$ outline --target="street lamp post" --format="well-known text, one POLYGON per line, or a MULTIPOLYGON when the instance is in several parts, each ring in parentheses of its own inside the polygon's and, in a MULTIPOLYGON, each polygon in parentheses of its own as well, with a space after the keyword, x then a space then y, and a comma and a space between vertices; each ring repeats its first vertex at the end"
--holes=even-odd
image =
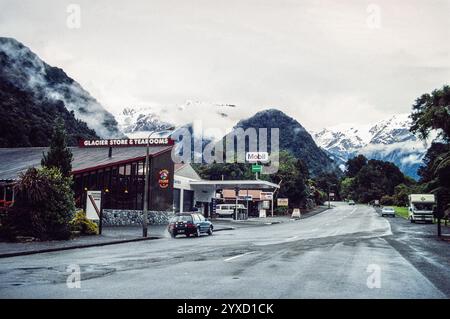
MULTIPOLYGON (((154 131, 149 134, 149 135, 147 139, 146 152, 145 165, 144 169, 145 173, 144 192, 143 214, 143 237, 147 237, 148 235, 148 202, 149 180, 149 147, 150 147, 149 143, 151 136, 155 133, 160 132, 158 131, 154 131)), ((166 130, 174 130, 175 128, 176 127, 171 127, 166 130)))
POLYGON ((149 180, 149 141, 151 137, 156 131, 150 133, 147 139, 146 152, 145 164, 144 169, 145 174, 144 191, 143 216, 143 237, 147 237, 148 235, 148 202, 149 180))

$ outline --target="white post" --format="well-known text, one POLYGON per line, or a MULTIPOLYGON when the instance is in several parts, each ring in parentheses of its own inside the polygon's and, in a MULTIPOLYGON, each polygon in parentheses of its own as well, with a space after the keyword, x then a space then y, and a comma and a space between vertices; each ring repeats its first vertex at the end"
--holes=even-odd
POLYGON ((184 190, 182 187, 180 190, 180 213, 183 213, 184 211, 183 203, 184 201, 184 190))
POLYGON ((273 218, 274 214, 274 192, 272 193, 271 208, 271 215, 273 218))

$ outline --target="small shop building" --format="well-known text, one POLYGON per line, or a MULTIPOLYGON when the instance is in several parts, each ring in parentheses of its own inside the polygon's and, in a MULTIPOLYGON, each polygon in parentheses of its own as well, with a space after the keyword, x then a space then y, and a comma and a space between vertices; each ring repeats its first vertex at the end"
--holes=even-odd
MULTIPOLYGON (((119 211, 143 210, 145 170, 146 147, 137 146, 135 147, 119 147, 111 148, 97 147, 93 148, 75 147, 70 148, 73 154, 72 171, 74 183, 73 184, 76 205, 79 209, 85 207, 87 191, 94 190, 102 191, 102 207, 106 213, 106 217, 125 215, 119 211)), ((171 212, 173 205, 173 184, 174 164, 171 158, 172 146, 153 146, 149 148, 149 175, 148 208, 154 212, 171 212)), ((30 167, 39 167, 43 154, 49 150, 44 147, 32 147, 30 148, 0 148, 0 196, 3 194, 1 206, 10 206, 14 200, 13 182, 30 167)))

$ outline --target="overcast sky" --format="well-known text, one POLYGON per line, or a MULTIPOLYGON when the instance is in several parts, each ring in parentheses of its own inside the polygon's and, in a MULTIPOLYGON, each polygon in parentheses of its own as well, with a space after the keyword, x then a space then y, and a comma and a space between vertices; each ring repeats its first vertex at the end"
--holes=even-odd
POLYGON ((397 113, 408 113, 415 97, 450 82, 450 0, 367 1, 245 0, 129 0, 125 1, 99 0, 78 1, 44 0, 0 0, 0 35, 14 37, 29 47, 49 64, 62 68, 114 114, 127 106, 148 107, 165 110, 163 116, 176 117, 183 113, 182 120, 216 114, 216 110, 197 112, 175 112, 177 106, 193 100, 205 102, 214 110, 214 103, 237 104, 228 118, 215 117, 211 123, 229 125, 260 110, 275 107, 294 117, 308 129, 316 130, 344 122, 369 123, 397 113), (80 6, 81 28, 69 28, 75 26, 67 6, 73 3, 80 6))

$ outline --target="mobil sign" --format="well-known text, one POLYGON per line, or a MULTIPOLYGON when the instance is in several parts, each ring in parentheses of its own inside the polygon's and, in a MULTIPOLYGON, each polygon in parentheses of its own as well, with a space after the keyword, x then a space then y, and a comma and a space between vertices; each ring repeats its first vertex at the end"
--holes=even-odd
POLYGON ((246 161, 251 163, 262 162, 267 162, 269 161, 269 157, 268 152, 247 152, 246 155, 246 161))

